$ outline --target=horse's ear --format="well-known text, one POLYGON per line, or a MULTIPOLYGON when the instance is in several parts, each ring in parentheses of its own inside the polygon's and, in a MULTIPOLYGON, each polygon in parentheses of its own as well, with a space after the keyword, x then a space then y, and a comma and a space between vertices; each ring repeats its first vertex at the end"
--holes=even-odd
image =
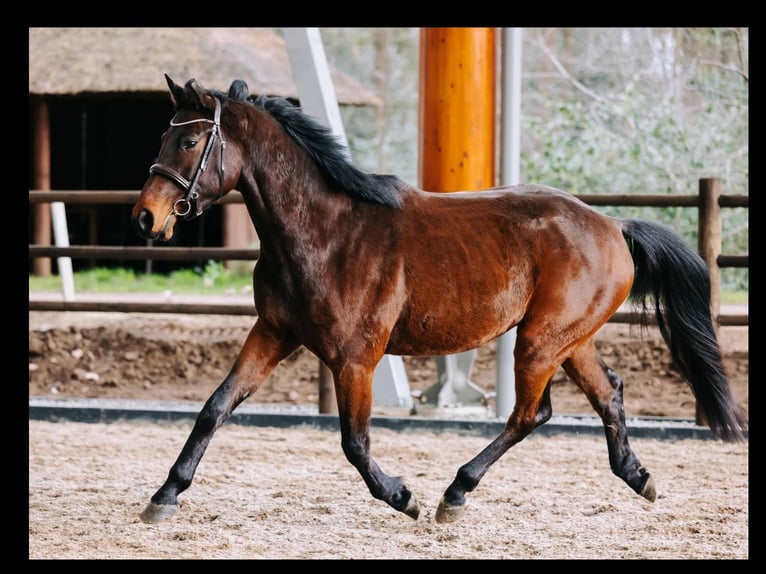
POLYGON ((236 101, 244 101, 248 98, 249 94, 249 89, 247 85, 244 81, 240 79, 235 79, 232 83, 229 89, 228 96, 232 99, 236 101))
POLYGON ((196 79, 192 79, 187 82, 184 91, 187 99, 192 105, 196 105, 201 110, 206 109, 212 112, 215 108, 216 100, 215 96, 207 90, 196 79))
POLYGON ((165 74, 165 78, 169 88, 170 92, 171 99, 176 107, 179 107, 184 100, 184 92, 183 88, 172 80, 168 74, 165 74))

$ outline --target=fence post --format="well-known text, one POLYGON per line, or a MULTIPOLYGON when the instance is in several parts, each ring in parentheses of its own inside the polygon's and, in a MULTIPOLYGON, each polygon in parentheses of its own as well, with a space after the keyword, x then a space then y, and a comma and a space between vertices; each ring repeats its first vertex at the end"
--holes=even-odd
MULTIPOLYGON (((722 215, 719 203, 722 187, 721 180, 716 178, 704 178, 699 180, 698 233, 698 251, 705 261, 709 270, 710 280, 710 306, 715 331, 717 336, 719 330, 718 319, 720 311, 721 270, 718 264, 718 259, 722 249, 722 215)), ((697 402, 696 415, 696 423, 700 425, 706 424, 697 402)))
POLYGON ((719 202, 722 186, 721 180, 716 178, 704 178, 699 180, 698 250, 708 266, 711 284, 711 311, 715 320, 716 330, 718 326, 717 319, 720 313, 721 270, 718 264, 718 258, 722 250, 722 212, 719 202))
MULTIPOLYGON (((35 189, 42 191, 50 191, 51 152, 49 122, 49 111, 47 99, 42 96, 31 96, 30 103, 33 112, 34 132, 33 143, 34 181, 35 189)), ((34 212, 33 227, 33 243, 39 245, 51 245, 51 210, 49 206, 44 204, 36 204, 33 208, 34 212)), ((31 264, 35 275, 43 277, 50 276, 52 271, 51 258, 35 258, 31 264)))

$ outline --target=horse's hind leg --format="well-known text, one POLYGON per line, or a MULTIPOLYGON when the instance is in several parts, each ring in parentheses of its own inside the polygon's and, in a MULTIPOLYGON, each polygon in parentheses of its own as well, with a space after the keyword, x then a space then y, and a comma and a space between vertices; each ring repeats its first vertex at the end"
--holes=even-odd
POLYGON ((641 464, 629 445, 623 403, 623 381, 615 372, 609 369, 597 353, 592 337, 562 364, 568 375, 586 395, 590 403, 602 419, 607 442, 610 466, 614 474, 622 479, 636 492, 648 500, 653 502, 656 498, 656 490, 654 481, 650 474, 641 464))
POLYGON ((454 522, 461 518, 465 512, 467 504, 465 493, 473 491, 488 470, 506 451, 529 435, 534 429, 548 421, 552 414, 550 398, 550 381, 558 367, 552 359, 542 360, 540 353, 528 348, 519 338, 516 349, 516 403, 507 423, 501 433, 473 459, 459 468, 455 478, 445 491, 439 502, 435 515, 436 522, 454 522))
POLYGON ((199 414, 192 430, 180 454, 170 470, 166 481, 152 497, 150 502, 139 517, 146 523, 159 523, 176 513, 178 506, 178 495, 190 486, 197 467, 216 430, 226 421, 234 409, 244 400, 259 388, 280 361, 296 349, 296 345, 286 343, 267 330, 261 322, 257 322, 249 334, 232 369, 222 383, 208 399, 199 414))

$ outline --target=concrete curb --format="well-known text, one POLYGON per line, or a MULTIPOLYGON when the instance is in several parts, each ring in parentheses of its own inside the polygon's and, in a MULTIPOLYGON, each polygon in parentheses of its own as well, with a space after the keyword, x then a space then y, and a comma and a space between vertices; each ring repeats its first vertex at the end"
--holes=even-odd
MULTIPOLYGON (((29 420, 57 422, 110 423, 127 421, 161 423, 193 423, 202 406, 202 402, 148 401, 98 399, 54 399, 39 397, 29 397, 29 420)), ((493 438, 502 430, 505 420, 455 409, 449 416, 430 417, 417 415, 403 416, 372 415, 372 428, 385 428, 398 432, 449 432, 493 438)), ((316 408, 286 405, 242 404, 232 415, 226 424, 285 428, 306 426, 326 430, 339 430, 337 415, 319 414, 316 408)), ((696 425, 693 419, 676 419, 660 417, 626 419, 630 437, 673 440, 690 439, 714 440, 708 427, 696 425)), ((535 435, 551 436, 559 434, 586 434, 603 436, 604 432, 600 419, 594 416, 566 416, 558 415, 534 431, 535 435)))

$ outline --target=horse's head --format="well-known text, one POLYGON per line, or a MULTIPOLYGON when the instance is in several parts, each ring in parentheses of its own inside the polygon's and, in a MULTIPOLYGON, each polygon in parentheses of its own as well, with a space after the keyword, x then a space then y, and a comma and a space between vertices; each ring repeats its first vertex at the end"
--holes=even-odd
MULTIPOLYGON (((150 174, 132 211, 132 222, 141 235, 150 239, 170 240, 177 217, 188 219, 198 216, 234 187, 239 171, 226 165, 230 154, 226 153, 226 142, 221 127, 221 113, 225 98, 222 94, 206 90, 194 79, 188 81, 184 87, 174 83, 169 76, 165 75, 175 107, 175 114, 171 120, 169 129, 163 134, 159 155, 155 163, 149 169, 150 174)), ((237 100, 244 100, 247 96, 247 86, 243 81, 237 80, 231 84, 228 97, 237 100)))

